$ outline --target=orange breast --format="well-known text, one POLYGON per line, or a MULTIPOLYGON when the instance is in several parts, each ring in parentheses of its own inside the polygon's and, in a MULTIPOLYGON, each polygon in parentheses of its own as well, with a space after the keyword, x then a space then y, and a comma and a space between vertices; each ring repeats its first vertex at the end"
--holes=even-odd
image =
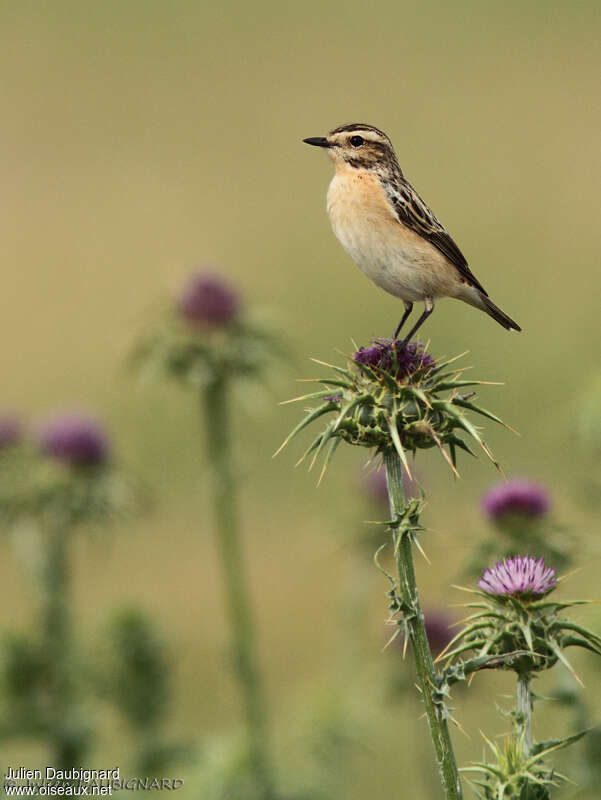
POLYGON ((369 172, 350 169, 339 169, 330 185, 327 202, 327 208, 335 234, 351 257, 372 280, 387 291, 404 299, 412 301, 428 296, 454 295, 460 285, 458 272, 442 253, 429 242, 400 222, 386 192, 377 176, 369 172))

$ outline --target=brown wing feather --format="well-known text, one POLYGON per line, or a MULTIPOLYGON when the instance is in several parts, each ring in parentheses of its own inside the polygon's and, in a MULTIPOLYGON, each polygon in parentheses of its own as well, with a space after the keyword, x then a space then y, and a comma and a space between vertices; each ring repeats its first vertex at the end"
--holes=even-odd
POLYGON ((401 177, 393 183, 384 181, 384 185, 398 217, 401 222, 435 246, 456 268, 461 276, 487 296, 487 292, 475 277, 469 268, 468 263, 459 248, 443 226, 408 181, 401 177))

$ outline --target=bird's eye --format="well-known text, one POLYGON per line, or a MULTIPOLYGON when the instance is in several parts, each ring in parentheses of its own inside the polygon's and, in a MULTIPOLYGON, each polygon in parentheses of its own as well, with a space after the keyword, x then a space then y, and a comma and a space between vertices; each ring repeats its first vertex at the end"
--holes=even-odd
POLYGON ((355 135, 350 138, 350 144, 354 147, 359 147, 363 145, 364 141, 363 137, 362 137, 358 135, 355 135))

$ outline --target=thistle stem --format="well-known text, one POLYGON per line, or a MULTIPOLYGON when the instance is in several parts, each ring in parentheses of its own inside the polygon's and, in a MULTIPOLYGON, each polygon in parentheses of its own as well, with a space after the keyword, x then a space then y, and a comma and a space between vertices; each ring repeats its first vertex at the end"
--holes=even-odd
MULTIPOLYGON (((456 762, 447 721, 434 699, 435 679, 435 670, 425 628, 423 614, 420 605, 413 560, 411 531, 400 533, 394 530, 394 539, 399 590, 403 603, 411 610, 407 612, 407 621, 412 651, 415 663, 418 684, 421 691, 446 800, 460 800, 463 796, 456 762)), ((401 460, 395 451, 386 451, 385 462, 390 508, 393 520, 405 508, 405 498, 401 460)))
POLYGON ((231 460, 231 425, 229 413, 229 387, 226 377, 212 379, 205 391, 205 417, 208 457, 212 472, 215 525, 231 633, 235 668, 243 699, 247 726, 249 757, 261 800, 275 800, 274 778, 268 750, 265 702, 261 677, 256 654, 254 622, 252 616, 249 587, 246 578, 236 510, 235 484, 231 460))
POLYGON ((45 549, 42 576, 43 601, 42 616, 43 637, 48 667, 48 682, 50 725, 50 737, 53 750, 53 762, 59 769, 67 769, 81 764, 85 749, 84 739, 71 728, 75 710, 75 692, 71 668, 73 656, 71 623, 69 609, 69 597, 70 581, 68 551, 70 529, 57 520, 44 531, 45 549))
POLYGON ((532 708, 531 677, 531 673, 519 673, 517 680, 517 697, 516 708, 519 724, 523 733, 522 744, 523 753, 526 756, 530 755, 532 748, 532 728, 531 724, 532 708))

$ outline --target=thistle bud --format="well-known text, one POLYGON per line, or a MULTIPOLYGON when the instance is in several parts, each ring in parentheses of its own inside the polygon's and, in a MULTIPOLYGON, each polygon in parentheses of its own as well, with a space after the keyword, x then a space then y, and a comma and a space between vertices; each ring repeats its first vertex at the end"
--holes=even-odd
POLYGON ((514 479, 494 486, 484 495, 482 501, 482 507, 485 514, 493 521, 501 524, 509 520, 530 520, 537 519, 548 513, 550 506, 550 497, 543 487, 533 482, 522 479, 514 479))
POLYGON ((78 413, 63 413, 53 418, 46 423, 40 432, 38 441, 41 452, 46 455, 73 467, 96 467, 105 463, 109 454, 109 443, 106 433, 98 423, 91 418, 78 413))
POLYGON ((235 288, 215 273, 199 272, 192 275, 185 284, 177 300, 138 342, 132 354, 134 366, 147 368, 154 373, 160 371, 196 390, 236 376, 260 376, 271 357, 287 355, 279 337, 262 321, 242 311, 241 297, 235 288))
POLYGON ((223 326, 228 324, 237 316, 240 306, 240 298, 236 291, 222 278, 215 273, 207 272, 197 272, 190 276, 179 296, 177 305, 180 313, 187 321, 195 325, 223 326))

